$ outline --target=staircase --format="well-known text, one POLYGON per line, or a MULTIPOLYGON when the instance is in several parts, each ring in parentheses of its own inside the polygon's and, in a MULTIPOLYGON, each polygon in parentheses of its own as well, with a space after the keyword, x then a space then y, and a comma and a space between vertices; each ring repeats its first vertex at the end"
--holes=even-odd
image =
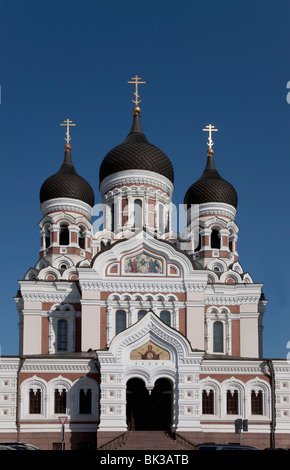
POLYGON ((128 431, 126 434, 126 441, 117 450, 143 450, 147 451, 152 450, 168 450, 172 451, 179 450, 192 450, 194 446, 189 443, 181 438, 178 437, 174 440, 170 435, 163 431, 128 431))

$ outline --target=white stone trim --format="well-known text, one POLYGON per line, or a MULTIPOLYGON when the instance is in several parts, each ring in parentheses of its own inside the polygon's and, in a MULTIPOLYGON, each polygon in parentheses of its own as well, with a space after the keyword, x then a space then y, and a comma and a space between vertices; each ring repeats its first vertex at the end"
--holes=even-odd
POLYGON ((236 214, 236 209, 231 205, 224 203, 217 203, 211 202, 213 203, 205 203, 199 204, 199 216, 215 215, 218 216, 226 216, 230 218, 231 220, 235 220, 236 214))
POLYGON ((68 198, 54 198, 56 199, 51 199, 44 202, 41 206, 41 210, 44 217, 52 212, 60 212, 75 211, 80 213, 84 215, 88 219, 90 219, 92 215, 93 209, 90 205, 80 200, 68 198))
POLYGON ((171 196, 173 191, 173 185, 169 179, 164 176, 157 173, 145 170, 136 170, 132 169, 114 173, 108 176, 101 182, 100 187, 100 191, 102 196, 115 187, 128 184, 146 184, 159 187, 165 191, 171 196))
POLYGON ((101 399, 101 418, 99 431, 127 431, 126 414, 126 384, 129 379, 135 377, 142 378, 148 391, 152 390, 157 379, 162 377, 170 380, 173 384, 173 428, 179 431, 192 430, 200 430, 199 413, 200 415, 199 370, 203 351, 192 351, 188 340, 177 331, 163 323, 154 313, 148 312, 141 320, 113 338, 108 350, 97 351, 101 369, 102 394, 101 399), (160 347, 169 351, 170 360, 138 360, 130 359, 130 352, 148 341, 152 341, 160 347), (190 401, 184 394, 184 390, 190 390, 190 401))

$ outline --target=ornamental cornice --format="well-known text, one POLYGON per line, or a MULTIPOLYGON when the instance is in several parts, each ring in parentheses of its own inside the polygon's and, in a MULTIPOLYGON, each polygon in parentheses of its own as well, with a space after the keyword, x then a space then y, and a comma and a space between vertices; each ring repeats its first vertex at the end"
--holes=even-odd
POLYGON ((127 170, 125 171, 121 171, 108 176, 102 182, 100 186, 100 191, 102 195, 103 195, 115 187, 128 184, 146 184, 159 187, 165 191, 171 196, 173 189, 173 184, 165 177, 156 173, 145 170, 138 170, 138 172, 135 170, 127 170))
POLYGON ((64 372, 76 372, 81 373, 94 372, 98 372, 98 368, 95 365, 93 361, 78 362, 70 363, 69 360, 65 362, 60 363, 50 360, 50 362, 46 362, 38 363, 37 362, 25 363, 22 368, 22 372, 51 372, 55 373, 64 372))
POLYGON ((52 212, 58 211, 61 212, 74 212, 76 211, 82 214, 87 218, 90 219, 92 215, 92 209, 89 205, 82 201, 68 198, 58 198, 52 199, 44 202, 41 206, 41 210, 44 217, 45 216, 52 212))
POLYGON ((234 305, 251 304, 255 304, 259 303, 260 295, 251 295, 253 296, 245 295, 238 295, 236 296, 206 296, 205 299, 205 305, 234 305))
POLYGON ((144 281, 137 282, 131 281, 132 282, 126 281, 121 282, 115 281, 80 281, 81 287, 83 290, 113 292, 170 292, 174 293, 197 292, 203 292, 206 288, 206 284, 202 282, 196 283, 191 282, 186 283, 182 282, 162 282, 152 281, 148 282, 144 281))
POLYGON ((0 361, 0 370, 1 372, 5 371, 5 372, 9 371, 16 372, 18 371, 19 363, 20 359, 18 358, 17 358, 15 363, 10 363, 12 362, 7 363, 3 362, 3 359, 5 360, 6 358, 1 358, 0 361))
POLYGON ((234 365, 224 364, 221 359, 220 364, 211 364, 207 365, 203 363, 201 364, 200 371, 201 374, 206 373, 210 374, 214 373, 229 374, 236 374, 234 375, 243 374, 263 374, 267 371, 267 367, 261 363, 254 365, 249 364, 245 365, 237 363, 233 364, 234 365))
POLYGON ((221 216, 225 216, 229 217, 233 220, 235 219, 236 213, 236 209, 232 206, 228 204, 224 203, 204 203, 199 205, 199 216, 214 215, 221 216))
POLYGON ((24 301, 35 302, 46 302, 53 303, 66 301, 68 303, 76 303, 80 301, 80 294, 78 293, 31 293, 24 292, 22 295, 24 301))

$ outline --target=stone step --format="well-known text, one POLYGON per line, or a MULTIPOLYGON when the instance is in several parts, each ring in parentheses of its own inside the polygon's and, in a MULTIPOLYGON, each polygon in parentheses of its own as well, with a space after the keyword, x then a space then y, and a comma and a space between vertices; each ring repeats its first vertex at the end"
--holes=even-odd
POLYGON ((129 431, 127 434, 127 438, 125 443, 117 449, 120 450, 168 450, 172 451, 177 450, 188 450, 188 446, 184 442, 180 440, 174 440, 170 435, 163 431, 129 431))

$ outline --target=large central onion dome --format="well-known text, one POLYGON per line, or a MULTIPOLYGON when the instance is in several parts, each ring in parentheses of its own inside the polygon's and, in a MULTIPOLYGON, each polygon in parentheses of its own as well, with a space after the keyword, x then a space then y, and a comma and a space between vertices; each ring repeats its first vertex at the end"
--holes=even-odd
POLYGON ((207 162, 206 167, 202 175, 188 190, 185 195, 184 202, 188 207, 193 204, 212 203, 218 202, 219 203, 225 203, 231 205, 235 208, 237 207, 238 199, 237 194, 233 186, 227 181, 221 177, 215 167, 213 156, 213 150, 210 148, 207 153, 207 162))
POLYGON ((173 184, 174 178, 174 171, 171 162, 164 152, 149 142, 143 133, 140 120, 140 109, 137 105, 133 111, 134 114, 132 127, 127 137, 122 143, 111 150, 105 157, 101 164, 99 174, 100 183, 107 177, 117 172, 129 170, 145 170, 157 173, 168 178, 173 184))
POLYGON ((71 159, 71 146, 66 143, 64 160, 62 165, 58 172, 46 179, 40 190, 40 202, 42 203, 51 199, 60 198, 67 198, 79 200, 86 203, 92 207, 94 206, 94 193, 89 183, 76 172, 71 159))

